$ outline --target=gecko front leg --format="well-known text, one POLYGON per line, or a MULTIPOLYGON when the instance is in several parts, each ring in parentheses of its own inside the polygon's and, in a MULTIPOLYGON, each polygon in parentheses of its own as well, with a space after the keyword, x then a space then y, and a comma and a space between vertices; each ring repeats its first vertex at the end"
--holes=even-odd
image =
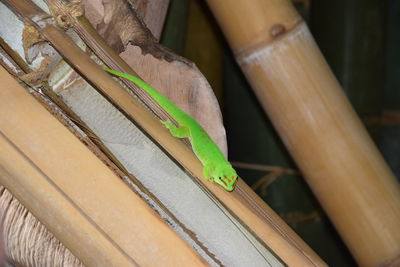
POLYGON ((204 179, 205 177, 208 181, 213 182, 214 182, 214 179, 212 175, 211 174, 213 171, 214 167, 213 167, 209 164, 205 164, 203 168, 203 173, 204 179))
POLYGON ((190 133, 190 130, 185 126, 176 127, 171 121, 161 121, 161 122, 170 132, 174 137, 181 138, 185 138, 189 137, 190 133))

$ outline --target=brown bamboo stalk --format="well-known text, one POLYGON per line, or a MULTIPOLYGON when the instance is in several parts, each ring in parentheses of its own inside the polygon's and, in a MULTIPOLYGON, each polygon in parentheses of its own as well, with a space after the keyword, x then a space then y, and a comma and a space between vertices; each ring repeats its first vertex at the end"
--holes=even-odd
POLYGON ((38 218, 57 238, 88 266, 153 266, 161 263, 172 266, 183 265, 206 266, 203 259, 149 207, 147 203, 137 195, 124 183, 71 133, 44 108, 2 68, 0 68, 1 89, 0 96, 0 183, 12 192, 14 196, 38 218))
POLYGON ((328 214, 359 264, 363 266, 375 266, 387 264, 400 257, 400 192, 398 184, 349 103, 317 47, 307 27, 289 1, 275 0, 231 0, 223 1, 207 0, 222 28, 235 54, 236 58, 264 108, 270 117, 284 142, 300 168, 309 184, 328 214))

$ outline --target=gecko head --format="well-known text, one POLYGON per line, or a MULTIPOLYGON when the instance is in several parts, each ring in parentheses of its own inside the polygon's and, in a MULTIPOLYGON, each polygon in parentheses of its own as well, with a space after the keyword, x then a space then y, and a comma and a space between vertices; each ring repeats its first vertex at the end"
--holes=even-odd
POLYGON ((218 183, 220 185, 228 191, 232 191, 235 187, 235 186, 237 179, 237 174, 236 172, 230 164, 225 164, 227 165, 221 166, 218 168, 216 173, 219 174, 214 176, 214 182, 218 183))

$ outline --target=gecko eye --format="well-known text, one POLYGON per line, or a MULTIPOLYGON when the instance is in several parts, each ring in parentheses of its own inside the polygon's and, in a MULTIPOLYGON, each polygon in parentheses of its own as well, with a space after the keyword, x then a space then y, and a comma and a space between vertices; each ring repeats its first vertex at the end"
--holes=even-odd
MULTIPOLYGON (((220 182, 222 182, 225 186, 229 186, 228 185, 224 180, 224 179, 221 178, 223 177, 218 177, 220 182)), ((222 185, 222 184, 221 183, 221 185, 222 185)))

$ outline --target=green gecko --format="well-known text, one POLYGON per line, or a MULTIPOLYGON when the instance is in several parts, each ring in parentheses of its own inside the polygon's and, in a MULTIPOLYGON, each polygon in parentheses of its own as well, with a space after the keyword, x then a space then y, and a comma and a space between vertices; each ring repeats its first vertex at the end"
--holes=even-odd
POLYGON ((129 80, 133 82, 144 90, 148 94, 180 125, 177 127, 170 121, 161 121, 174 137, 181 138, 188 138, 194 152, 203 165, 203 174, 206 179, 212 182, 216 182, 228 191, 232 191, 235 187, 237 176, 236 172, 215 143, 209 136, 205 130, 201 127, 197 121, 179 108, 155 89, 145 82, 137 77, 128 74, 103 67, 103 69, 112 74, 129 80))

